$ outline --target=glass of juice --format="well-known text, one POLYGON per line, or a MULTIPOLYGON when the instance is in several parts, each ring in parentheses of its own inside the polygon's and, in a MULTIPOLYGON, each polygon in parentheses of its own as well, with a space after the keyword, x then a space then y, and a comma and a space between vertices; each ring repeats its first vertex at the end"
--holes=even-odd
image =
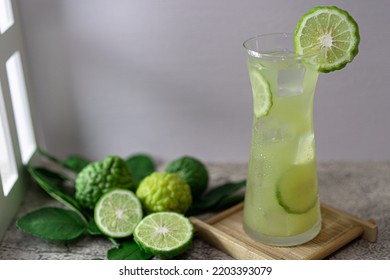
POLYGON ((253 239, 263 243, 278 246, 292 246, 304 243, 312 239, 320 232, 321 224, 320 204, 318 196, 315 142, 313 123, 313 101, 318 75, 315 63, 319 54, 299 55, 294 52, 294 34, 279 33, 262 35, 248 39, 243 45, 246 52, 249 76, 252 88, 253 98, 253 124, 244 207, 243 227, 246 233, 253 239))

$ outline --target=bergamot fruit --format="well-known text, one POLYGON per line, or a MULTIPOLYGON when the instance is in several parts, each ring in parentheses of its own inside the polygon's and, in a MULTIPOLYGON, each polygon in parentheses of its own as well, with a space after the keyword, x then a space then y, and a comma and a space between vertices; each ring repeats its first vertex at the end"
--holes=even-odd
POLYGON ((171 211, 179 213, 185 213, 191 205, 192 201, 192 197, 190 188, 186 181, 185 181, 178 175, 174 173, 160 172, 154 172, 142 180, 136 191, 136 195, 141 202, 143 206, 144 211, 148 214, 155 212, 171 211))
POLYGON ((205 165, 199 160, 193 157, 189 156, 183 156, 176 159, 169 163, 165 169, 166 172, 173 173, 177 174, 187 182, 190 187, 192 195, 194 199, 198 198, 208 187, 209 177, 208 171, 205 165))
POLYGON ((146 252, 153 255, 158 256, 162 259, 170 259, 182 253, 189 248, 192 242, 194 233, 194 227, 189 219, 180 214, 172 212, 161 212, 157 213, 153 213, 145 217, 137 226, 134 231, 134 241, 146 252))
POLYGON ((318 60, 318 70, 325 73, 341 69, 353 60, 358 53, 360 38, 358 24, 350 14, 346 11, 334 6, 322 6, 314 8, 305 14, 303 16, 297 25, 294 37, 296 52, 301 55, 307 55, 320 53, 318 60))
POLYGON ((98 201, 94 209, 94 217, 96 225, 100 230, 104 234, 111 237, 120 238, 126 237, 131 235, 137 225, 141 220, 143 215, 141 203, 132 191, 120 189, 115 189, 104 194, 98 201))
POLYGON ((75 186, 76 190, 75 197, 82 207, 89 209, 93 209, 96 203, 102 195, 113 189, 125 189, 134 190, 134 185, 132 181, 132 176, 124 160, 117 156, 108 156, 102 161, 93 162, 89 164, 78 173, 75 186))

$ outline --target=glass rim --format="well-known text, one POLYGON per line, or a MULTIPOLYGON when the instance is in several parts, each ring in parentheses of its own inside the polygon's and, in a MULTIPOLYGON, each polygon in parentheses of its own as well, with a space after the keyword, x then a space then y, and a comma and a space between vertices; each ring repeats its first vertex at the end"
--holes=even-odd
POLYGON ((292 39, 292 43, 294 44, 294 34, 292 33, 264 33, 266 34, 262 34, 251 37, 244 41, 242 45, 248 55, 249 55, 256 58, 260 58, 272 60, 298 60, 306 58, 314 57, 320 54, 322 50, 308 54, 302 54, 292 53, 280 54, 282 53, 275 54, 265 53, 258 50, 254 50, 254 49, 249 47, 247 43, 254 41, 254 40, 263 39, 263 40, 269 37, 273 37, 290 38, 292 39))

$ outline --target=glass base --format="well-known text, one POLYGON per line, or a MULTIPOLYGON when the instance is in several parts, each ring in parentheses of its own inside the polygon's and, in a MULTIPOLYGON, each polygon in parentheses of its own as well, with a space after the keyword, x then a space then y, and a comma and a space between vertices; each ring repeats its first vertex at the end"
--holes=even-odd
POLYGON ((276 246, 284 247, 300 245, 305 243, 313 239, 318 235, 321 230, 321 220, 319 220, 311 229, 301 234, 293 236, 285 237, 271 236, 262 234, 254 231, 244 225, 244 230, 247 234, 250 237, 256 241, 269 245, 276 246))

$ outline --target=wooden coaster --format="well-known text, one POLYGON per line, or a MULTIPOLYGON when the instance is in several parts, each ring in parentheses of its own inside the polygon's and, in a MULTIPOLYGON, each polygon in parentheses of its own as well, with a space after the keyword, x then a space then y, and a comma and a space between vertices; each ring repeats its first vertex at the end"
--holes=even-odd
POLYGON ((374 220, 364 221, 347 213, 327 205, 321 204, 322 221, 322 230, 316 238, 309 242, 302 245, 290 247, 278 247, 266 245, 255 241, 245 234, 242 225, 243 202, 214 216, 206 221, 203 221, 195 217, 191 217, 194 226, 199 237, 218 249, 237 259, 322 259, 339 249, 360 236, 370 242, 375 242, 377 237, 377 227, 374 220))

